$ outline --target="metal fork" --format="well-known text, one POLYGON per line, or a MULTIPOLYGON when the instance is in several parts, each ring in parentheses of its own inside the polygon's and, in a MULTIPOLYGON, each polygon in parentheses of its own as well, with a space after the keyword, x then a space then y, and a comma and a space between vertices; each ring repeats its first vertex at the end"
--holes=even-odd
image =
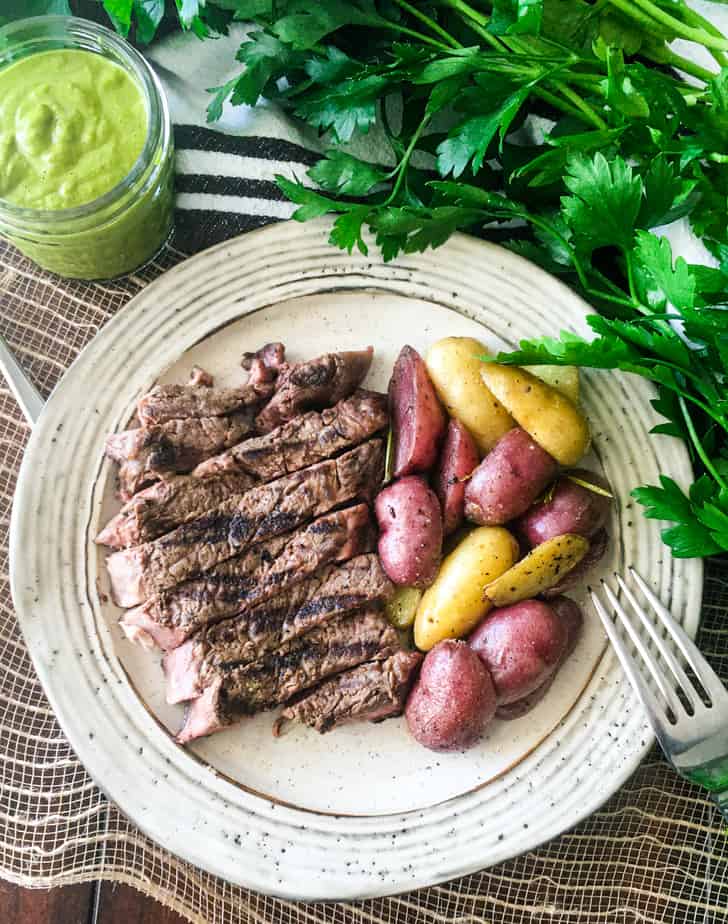
POLYGON ((635 584, 666 632, 656 626, 623 578, 614 574, 622 596, 622 602, 606 581, 601 580, 603 596, 589 588, 592 601, 631 684, 642 701, 652 728, 668 760, 680 775, 708 790, 724 817, 728 819, 728 691, 693 642, 633 567, 629 571, 635 584), (655 647, 652 651, 637 630, 627 608, 636 614, 655 647), (640 657, 635 657, 616 626, 621 624, 640 657), (645 672, 652 678, 654 689, 646 679, 645 672), (691 670, 695 680, 690 679, 686 670, 691 670), (610 615, 609 608, 616 616, 616 620, 610 615), (605 596, 609 609, 603 602, 605 596))
POLYGON ((0 371, 6 380, 26 419, 31 426, 35 423, 40 415, 44 402, 40 394, 22 369, 1 333, 0 336, 0 371))

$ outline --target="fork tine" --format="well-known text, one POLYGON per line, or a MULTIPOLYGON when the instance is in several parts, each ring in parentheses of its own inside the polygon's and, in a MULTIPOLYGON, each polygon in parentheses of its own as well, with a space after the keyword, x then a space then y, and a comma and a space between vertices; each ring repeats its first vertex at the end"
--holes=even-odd
POLYGON ((636 648, 642 660, 673 714, 676 718, 685 712, 679 700, 674 691, 666 682, 660 666, 652 653, 646 646, 643 640, 633 625, 631 620, 609 585, 603 579, 601 583, 608 600, 613 608, 636 648))
POLYGON ((659 716, 663 711, 657 702, 655 695, 645 682, 639 670, 635 661, 618 632, 614 623, 608 614, 596 592, 589 587, 591 599, 614 649, 627 676, 646 709, 649 720, 656 734, 660 735, 663 729, 659 716))
POLYGON ((672 637, 690 667, 713 702, 726 700, 726 690, 723 684, 697 647, 663 604, 634 568, 630 566, 629 570, 633 578, 654 611, 672 637))
POLYGON ((619 574, 615 574, 615 578, 619 586, 639 617, 642 624, 646 629, 654 643, 660 656, 664 659, 694 710, 699 706, 702 706, 702 702, 697 691, 665 640, 659 635, 655 626, 624 581, 619 574))

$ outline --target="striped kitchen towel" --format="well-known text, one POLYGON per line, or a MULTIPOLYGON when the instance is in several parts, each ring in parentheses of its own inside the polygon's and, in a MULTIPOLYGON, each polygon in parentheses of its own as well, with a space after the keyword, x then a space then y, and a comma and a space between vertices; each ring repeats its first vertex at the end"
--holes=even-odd
MULTIPOLYGON (((235 54, 249 27, 233 23, 229 35, 213 40, 200 41, 191 33, 175 33, 154 44, 145 54, 163 83, 169 101, 176 143, 176 246, 188 254, 273 221, 289 218, 295 209, 273 181, 276 174, 309 182, 305 172, 319 157, 323 147, 317 135, 300 122, 291 118, 276 105, 266 101, 255 107, 225 105, 222 119, 212 125, 206 124, 206 108, 211 98, 206 88, 219 86, 241 71, 241 65, 235 59, 235 54)), ((359 141, 356 154, 370 160, 382 160, 382 139, 374 135, 359 141)))

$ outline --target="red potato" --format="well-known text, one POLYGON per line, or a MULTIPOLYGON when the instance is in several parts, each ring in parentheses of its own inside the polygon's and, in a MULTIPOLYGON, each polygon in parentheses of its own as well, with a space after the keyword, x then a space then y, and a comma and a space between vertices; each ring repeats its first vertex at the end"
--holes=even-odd
POLYGON ((547 603, 535 599, 530 599, 491 611, 469 637, 468 642, 490 672, 496 692, 498 705, 513 703, 536 691, 555 670, 566 648, 568 639, 566 624, 547 603))
POLYGON ((477 468, 465 487, 465 517, 481 525, 501 525, 523 514, 556 475, 557 465, 554 459, 544 450, 521 428, 514 428, 504 435, 477 468))
POLYGON ((462 524, 464 517, 465 491, 465 480, 479 464, 479 455, 474 440, 465 426, 459 421, 450 419, 435 478, 436 491, 442 507, 443 515, 443 531, 446 536, 454 532, 462 524))
POLYGON ((440 564, 443 538, 441 511, 438 499, 421 476, 408 476, 394 482, 381 491, 375 500, 375 512, 380 530, 378 548, 379 558, 386 573, 395 584, 424 588, 433 582, 440 564))
POLYGON ((611 499, 588 489, 571 480, 568 474, 609 491, 609 484, 600 474, 582 470, 576 470, 559 478, 548 501, 536 504, 522 516, 515 528, 531 548, 555 536, 571 533, 590 538, 605 524, 610 509, 611 499))
POLYGON ((406 344, 402 349, 394 366, 389 385, 389 399, 394 439, 394 460, 393 477, 399 477, 429 470, 436 463, 439 447, 447 428, 447 416, 441 405, 430 379, 424 362, 416 350, 406 344))
POLYGON ((566 597, 558 597, 548 602, 551 608, 565 625, 567 636, 566 647, 556 668, 551 674, 546 681, 530 694, 515 702, 498 706, 496 716, 501 719, 508 720, 519 718, 533 709, 545 696, 552 684, 560 668, 574 649, 581 633, 583 622, 583 615, 581 610, 575 602, 566 597))
POLYGON ((479 657, 463 641, 445 640, 438 643, 426 656, 418 678, 408 698, 405 713, 410 732, 420 744, 435 751, 451 751, 469 748, 476 743, 495 714, 496 696, 491 677, 479 657))
POLYGON ((587 572, 602 559, 607 549, 609 541, 609 535, 603 527, 591 537, 589 549, 576 566, 566 573, 558 583, 542 592, 542 596, 547 599, 561 595, 566 591, 582 583, 587 572))

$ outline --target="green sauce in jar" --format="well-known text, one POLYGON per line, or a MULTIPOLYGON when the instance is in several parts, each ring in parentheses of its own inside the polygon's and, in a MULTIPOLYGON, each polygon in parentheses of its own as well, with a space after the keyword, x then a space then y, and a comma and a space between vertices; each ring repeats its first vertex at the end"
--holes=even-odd
POLYGON ((0 232, 36 263, 61 275, 89 279, 112 278, 132 271, 153 257, 170 234, 172 219, 172 174, 173 150, 168 110, 159 83, 144 60, 128 44, 103 27, 70 17, 37 17, 0 30, 1 47, 10 49, 0 59, 0 232), (12 45, 14 34, 19 37, 17 52, 12 45))
POLYGON ((142 151, 146 137, 148 118, 143 94, 133 78, 117 64, 95 53, 78 49, 62 49, 28 56, 0 70, 0 197, 15 205, 30 208, 56 210, 83 205, 105 194, 127 176, 142 151))

